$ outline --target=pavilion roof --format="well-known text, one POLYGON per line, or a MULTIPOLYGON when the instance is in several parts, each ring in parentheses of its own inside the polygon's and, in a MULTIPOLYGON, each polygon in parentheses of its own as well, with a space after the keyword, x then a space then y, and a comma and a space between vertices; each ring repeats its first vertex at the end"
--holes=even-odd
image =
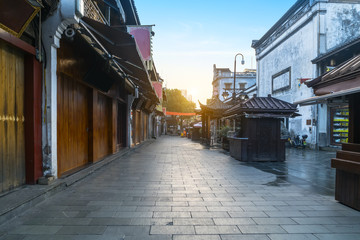
POLYGON ((258 117, 291 117, 299 114, 295 114, 298 111, 296 105, 292 104, 276 98, 274 98, 269 95, 266 97, 254 97, 243 102, 237 104, 224 112, 224 116, 228 116, 236 114, 242 114, 247 116, 258 117))
POLYGON ((233 105, 230 103, 225 103, 221 101, 218 97, 214 97, 205 105, 203 104, 199 101, 200 106, 202 111, 219 112, 221 112, 231 108, 233 105))

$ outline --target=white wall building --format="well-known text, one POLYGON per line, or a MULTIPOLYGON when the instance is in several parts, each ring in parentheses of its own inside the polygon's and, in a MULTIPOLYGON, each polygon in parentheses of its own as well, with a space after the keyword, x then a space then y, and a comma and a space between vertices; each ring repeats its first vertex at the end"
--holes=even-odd
MULTIPOLYGON (((318 77, 322 72, 319 66, 312 63, 312 60, 352 39, 359 37, 360 33, 360 1, 351 0, 347 1, 317 0, 298 0, 270 30, 258 41, 253 41, 252 47, 256 49, 257 67, 257 83, 258 95, 261 97, 270 94, 274 97, 291 103, 314 96, 312 89, 303 84, 307 79, 312 79, 318 77)), ((329 139, 329 123, 328 119, 329 107, 327 104, 317 104, 319 105, 299 107, 299 112, 302 116, 297 118, 289 119, 286 123, 290 131, 297 135, 307 134, 309 136, 308 141, 312 147, 317 145, 320 135, 325 136, 329 139)), ((328 146, 332 142, 326 141, 328 146)))
MULTIPOLYGON (((212 81, 213 89, 213 97, 218 96, 221 101, 223 101, 232 96, 233 91, 234 77, 234 72, 231 72, 229 68, 217 68, 215 64, 213 66, 213 83, 212 81)), ((235 86, 237 93, 241 90, 245 91, 250 88, 254 86, 256 82, 256 70, 250 69, 245 69, 244 72, 236 72, 235 86)))
POLYGON ((182 89, 180 90, 182 95, 189 101, 193 101, 193 99, 191 98, 193 98, 191 94, 189 93, 188 92, 186 89, 182 89))

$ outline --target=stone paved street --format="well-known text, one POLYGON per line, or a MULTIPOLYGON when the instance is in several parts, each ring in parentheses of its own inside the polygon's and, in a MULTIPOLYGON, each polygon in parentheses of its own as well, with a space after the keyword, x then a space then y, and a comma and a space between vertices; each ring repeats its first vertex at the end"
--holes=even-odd
MULTIPOLYGON (((313 175, 303 171, 304 167, 295 168, 299 162, 290 160, 284 165, 276 163, 258 164, 243 164, 216 149, 208 149, 187 139, 176 137, 164 136, 153 143, 137 150, 132 154, 112 162, 86 178, 34 207, 0 228, 0 239, 23 239, 30 240, 69 239, 90 240, 105 239, 113 240, 128 239, 171 239, 175 240, 190 239, 222 240, 239 239, 273 240, 286 239, 296 240, 301 239, 360 239, 360 213, 336 202, 333 197, 326 175, 330 175, 329 179, 334 179, 329 165, 324 173, 316 174, 318 181, 306 181, 307 176, 313 175), (321 194, 317 193, 317 185, 321 194)), ((325 162, 317 163, 313 158, 316 168, 321 167, 325 162)), ((310 163, 303 164, 311 170, 310 163)), ((324 159, 332 154, 327 154, 324 159)))

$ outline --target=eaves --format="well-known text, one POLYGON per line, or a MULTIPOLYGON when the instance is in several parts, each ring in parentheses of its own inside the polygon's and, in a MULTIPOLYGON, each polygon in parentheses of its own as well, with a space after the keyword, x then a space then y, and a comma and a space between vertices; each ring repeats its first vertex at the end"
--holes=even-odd
MULTIPOLYGON (((299 31, 311 21, 312 21, 315 16, 319 13, 323 13, 327 11, 325 10, 316 10, 303 22, 297 27, 281 39, 279 41, 279 37, 270 40, 260 47, 259 46, 256 50, 257 60, 259 61, 270 53, 280 45, 283 43, 299 31), (266 50, 265 49, 274 43, 275 42, 276 42, 273 46, 266 50), (277 42, 275 41, 278 40, 277 42)), ((286 28, 287 31, 290 27, 287 30, 286 28)))
POLYGON ((355 38, 357 39, 353 39, 339 46, 337 46, 331 49, 326 53, 320 55, 311 61, 314 64, 318 63, 332 56, 349 48, 355 45, 360 43, 360 38, 355 38))
POLYGON ((294 17, 294 16, 298 11, 299 9, 304 7, 307 5, 309 5, 309 0, 298 0, 279 20, 267 31, 263 37, 255 43, 254 43, 252 47, 256 49, 257 48, 261 45, 268 40, 268 38, 272 35, 285 23, 290 19, 294 17))

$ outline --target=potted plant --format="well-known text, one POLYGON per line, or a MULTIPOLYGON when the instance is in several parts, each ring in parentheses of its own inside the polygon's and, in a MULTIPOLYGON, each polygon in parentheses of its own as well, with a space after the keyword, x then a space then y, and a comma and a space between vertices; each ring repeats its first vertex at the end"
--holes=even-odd
POLYGON ((221 138, 222 142, 222 148, 226 150, 229 150, 229 141, 227 135, 228 137, 228 132, 230 131, 230 127, 228 126, 222 126, 219 131, 219 134, 221 138))

